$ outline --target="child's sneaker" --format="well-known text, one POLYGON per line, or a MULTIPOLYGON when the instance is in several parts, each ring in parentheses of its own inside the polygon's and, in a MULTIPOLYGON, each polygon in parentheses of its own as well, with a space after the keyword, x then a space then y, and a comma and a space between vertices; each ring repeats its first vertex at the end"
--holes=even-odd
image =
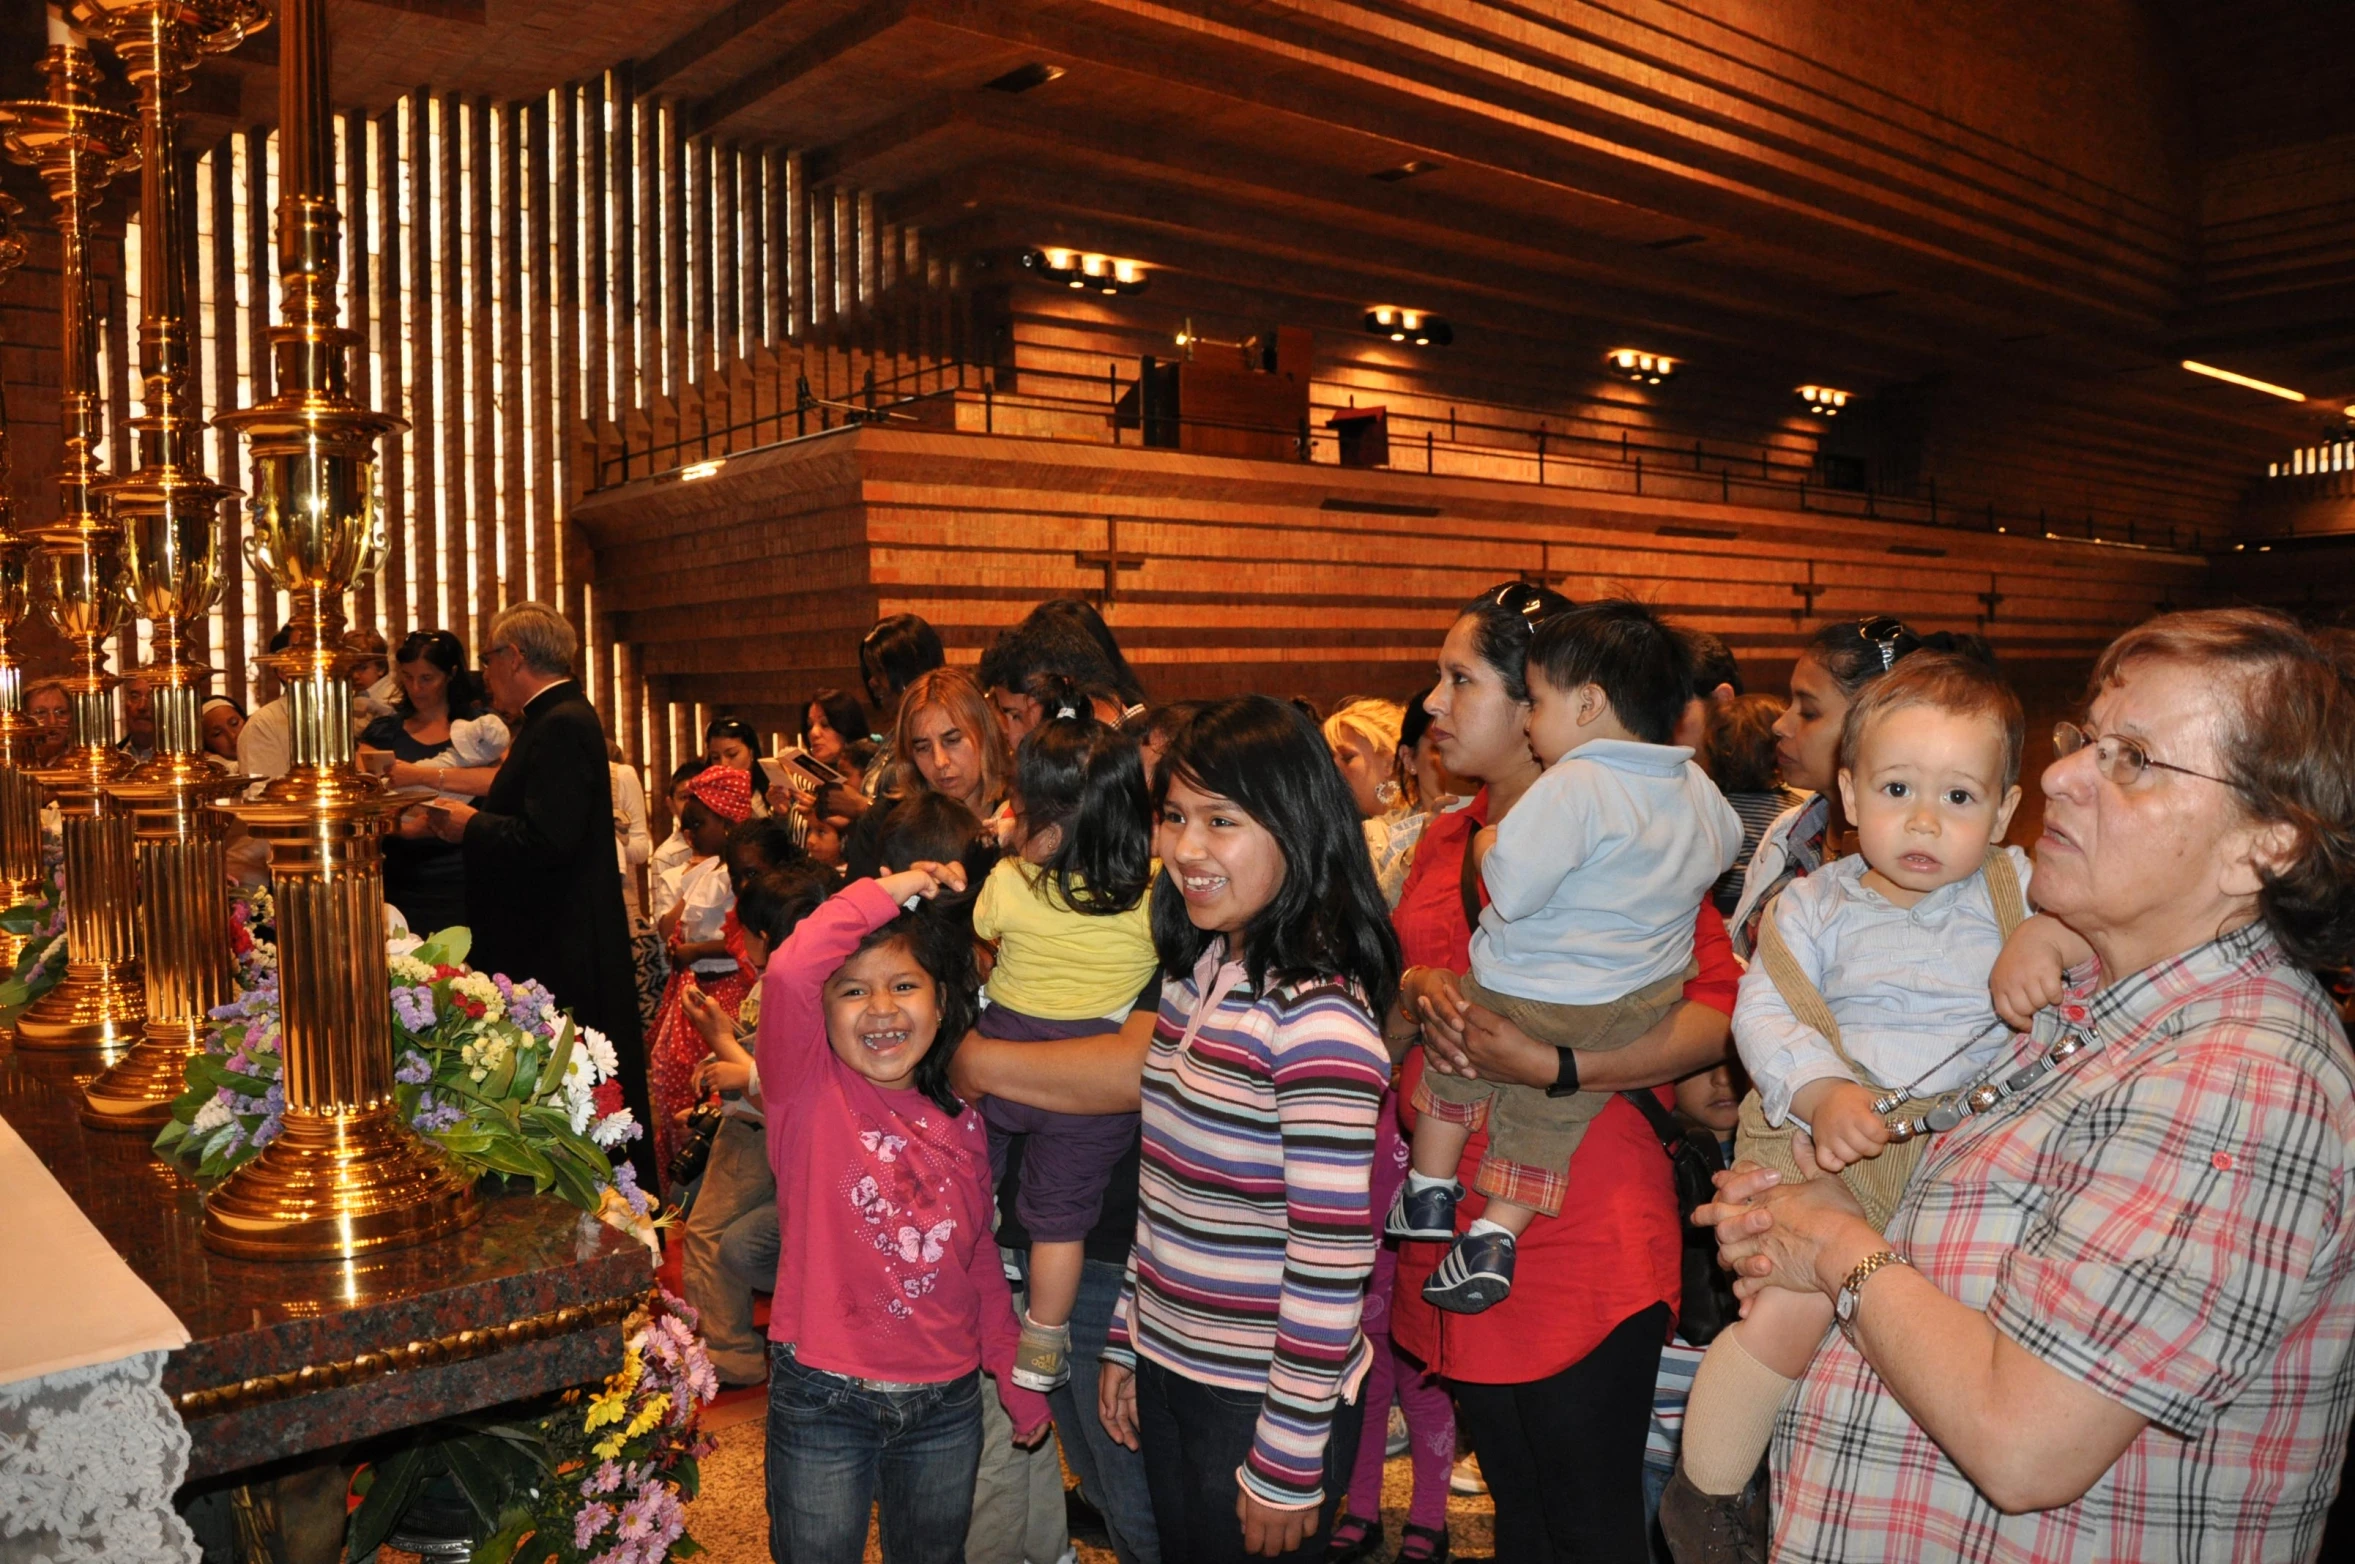
POLYGON ((1385 1222, 1384 1232, 1391 1238, 1440 1242, 1454 1240, 1456 1205, 1465 1192, 1461 1184, 1453 1180, 1416 1190, 1411 1176, 1400 1188, 1385 1222))
POLYGON ((1422 1289, 1423 1298, 1437 1308, 1468 1315, 1483 1312, 1508 1296, 1512 1284, 1516 1247, 1514 1236, 1502 1231, 1468 1233, 1457 1240, 1422 1289))
POLYGON ((1069 1380, 1068 1357, 1070 1334, 1068 1325, 1048 1326, 1039 1324, 1025 1314, 1011 1376, 1016 1385, 1041 1393, 1048 1393, 1064 1385, 1069 1380))

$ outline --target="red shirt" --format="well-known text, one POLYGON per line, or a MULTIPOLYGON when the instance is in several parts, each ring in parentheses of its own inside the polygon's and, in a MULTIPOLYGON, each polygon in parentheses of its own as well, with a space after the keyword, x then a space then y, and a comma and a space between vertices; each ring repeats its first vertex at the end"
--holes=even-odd
MULTIPOLYGON (((1568 1194, 1561 1216, 1533 1221, 1518 1245, 1515 1285, 1505 1301, 1476 1316, 1439 1312, 1421 1299, 1420 1288, 1447 1251, 1437 1243, 1400 1243, 1392 1328, 1395 1341, 1442 1376, 1477 1383, 1516 1384, 1546 1378, 1585 1358, 1616 1326, 1655 1303, 1680 1304, 1681 1230, 1667 1160, 1645 1117, 1625 1101, 1614 1101, 1596 1118, 1569 1165, 1568 1194)), ((1393 918, 1406 963, 1468 972, 1470 936, 1459 889, 1463 855, 1488 816, 1485 790, 1465 809, 1435 818, 1426 828, 1393 918)), ((1704 902, 1697 911, 1695 953, 1701 974, 1684 989, 1687 998, 1731 1015, 1740 977, 1721 918, 1704 902)), ((1398 1092, 1402 1118, 1412 1131, 1411 1100, 1424 1063, 1419 1048, 1407 1056, 1398 1092)), ((1487 1142, 1480 1131, 1466 1145, 1459 1176, 1468 1189, 1487 1142)), ((1457 1206, 1459 1232, 1484 1210, 1484 1197, 1472 1192, 1457 1206)))
POLYGON ((822 986, 871 930, 893 921, 900 910, 874 881, 857 881, 804 919, 765 970, 757 1046, 769 1159, 776 1178, 782 1243, 769 1329, 770 1339, 794 1344, 796 1360, 813 1369, 894 1383, 940 1383, 982 1367, 991 1374, 1017 1430, 1042 1427, 1049 1415, 1044 1397, 1012 1384, 1009 1374, 1020 1331, 994 1239, 986 1131, 970 1104, 952 1116, 918 1090, 880 1088, 837 1058, 827 1040, 822 986))

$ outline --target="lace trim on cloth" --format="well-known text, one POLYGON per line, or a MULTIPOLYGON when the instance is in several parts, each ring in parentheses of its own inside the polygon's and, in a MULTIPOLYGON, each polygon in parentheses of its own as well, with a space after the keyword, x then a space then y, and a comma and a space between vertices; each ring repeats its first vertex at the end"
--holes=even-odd
POLYGON ((190 1452, 189 1434, 159 1382, 167 1353, 158 1350, 0 1386, 0 1564, 117 1564, 198 1564, 200 1553, 192 1533, 173 1507, 173 1495, 185 1478, 190 1452))

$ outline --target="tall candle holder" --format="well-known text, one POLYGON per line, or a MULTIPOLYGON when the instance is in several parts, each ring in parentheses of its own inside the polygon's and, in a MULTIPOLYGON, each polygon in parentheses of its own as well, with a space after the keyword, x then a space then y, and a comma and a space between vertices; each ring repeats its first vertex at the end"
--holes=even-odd
POLYGON ((213 1010, 230 996, 225 822, 206 805, 238 787, 203 755, 199 714, 208 671, 194 652, 195 625, 220 595, 217 536, 223 501, 237 492, 209 479, 199 461, 204 427, 196 405, 188 280, 190 228, 181 200, 174 101, 199 58, 233 46, 269 19, 252 0, 124 6, 100 0, 78 6, 75 18, 110 40, 140 92, 142 309, 139 333, 143 412, 132 420, 139 460, 135 471, 96 485, 121 538, 126 602, 153 623, 155 756, 148 764, 102 785, 135 876, 144 1019, 141 1041, 87 1087, 82 1119, 92 1127, 150 1131, 164 1122, 213 1010))
MULTIPOLYGON (((210 1247, 245 1258, 337 1259, 443 1236, 480 1216, 469 1179, 399 1119, 394 1100, 380 838, 390 814, 422 795, 395 793, 355 765, 348 674, 360 659, 341 649, 345 594, 373 571, 385 544, 375 504, 375 441, 407 426, 351 397, 349 359, 360 335, 336 324, 341 220, 333 198, 325 0, 289 0, 282 6, 279 255, 285 325, 270 330, 277 393, 265 403, 215 420, 247 436, 253 456, 249 561, 292 601, 290 646, 267 662, 285 682, 294 764, 253 803, 228 807, 274 847, 285 1112, 280 1135, 206 1197, 203 1238, 210 1247)), ((116 0, 77 0, 77 16, 116 0)))
POLYGON ((97 103, 101 77, 87 49, 52 45, 43 61, 49 89, 46 99, 0 103, 7 151, 39 173, 56 207, 62 262, 60 515, 33 531, 32 594, 73 649, 75 669, 65 682, 71 711, 72 745, 58 765, 31 773, 58 803, 63 817, 68 960, 63 979, 17 1020, 17 1043, 23 1049, 126 1048, 140 1036, 145 1000, 136 951, 136 897, 128 817, 106 797, 105 786, 133 768, 116 746, 114 676, 107 671, 104 641, 121 625, 125 611, 121 536, 97 492, 104 475, 97 453, 103 426, 96 376, 96 316, 87 263, 89 215, 108 181, 135 164, 134 121, 97 103))
MULTIPOLYGON (((29 546, 17 529, 9 488, 12 467, 4 393, 0 393, 0 912, 32 901, 42 883, 39 832, 40 788, 26 770, 32 758, 35 726, 22 710, 22 672, 11 645, 31 606, 28 586, 29 546)), ((22 208, 13 198, 0 192, 0 281, 20 265, 26 250, 15 221, 22 208)), ((0 967, 13 969, 30 937, 0 930, 0 967)))

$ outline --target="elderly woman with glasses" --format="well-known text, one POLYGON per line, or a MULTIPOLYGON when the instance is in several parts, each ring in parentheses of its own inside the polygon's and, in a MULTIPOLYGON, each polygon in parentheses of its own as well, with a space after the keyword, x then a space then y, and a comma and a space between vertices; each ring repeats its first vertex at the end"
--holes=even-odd
MULTIPOLYGON (((2355 1069, 2344 1030, 2311 969, 2341 965, 2355 945, 2355 648, 2254 609, 2166 615, 2120 637, 2098 662, 2086 719, 2057 733, 2034 889, 2058 939, 2027 931, 1996 971, 1998 1002, 2049 1002, 1981 1085, 1958 1098, 1885 1233, 1867 1223, 1837 1179, 1777 1187, 1773 1174, 1738 1166, 1703 1212, 1746 1293, 1774 1286, 1830 1296, 1840 1325, 1783 1411, 1775 1443, 1775 1556, 1782 1559, 2315 1558, 2340 1468, 2355 1394, 2355 1069), (2050 953, 2066 947, 2084 959, 2064 975, 2050 953)), ((1709 1558, 1756 1557, 1756 1549, 1712 1541, 1709 1558)))

